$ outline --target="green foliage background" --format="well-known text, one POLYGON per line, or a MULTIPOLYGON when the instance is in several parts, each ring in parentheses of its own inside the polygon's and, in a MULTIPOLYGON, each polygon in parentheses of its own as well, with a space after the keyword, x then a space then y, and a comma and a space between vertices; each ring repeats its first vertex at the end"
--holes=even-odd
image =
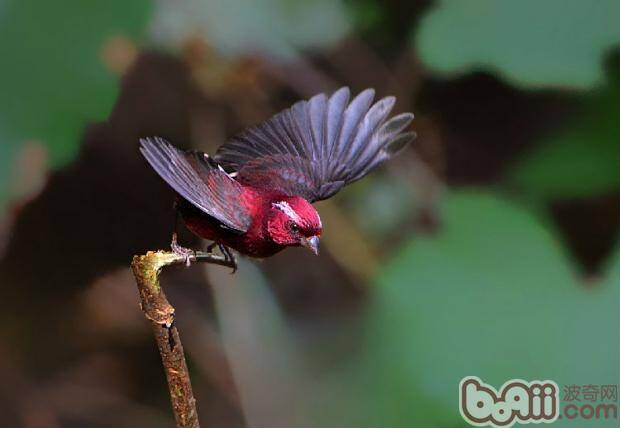
MULTIPOLYGON (((216 290, 216 316, 240 391, 242 408, 250 422, 264 416, 254 408, 264 397, 244 384, 281 382, 297 392, 289 394, 273 391, 272 402, 295 402, 296 426, 355 427, 464 426, 456 402, 457 384, 465 375, 475 375, 497 386, 512 378, 556 380, 559 384, 620 384, 620 343, 617 339, 620 322, 620 246, 608 256, 595 284, 587 284, 558 231, 549 225, 548 203, 613 194, 620 192, 620 69, 605 59, 620 43, 620 3, 612 0, 584 1, 487 0, 472 2, 437 0, 421 13, 419 21, 411 22, 399 42, 421 62, 427 80, 449 81, 477 72, 487 73, 523 95, 553 90, 571 97, 578 107, 572 117, 536 139, 495 183, 473 188, 447 185, 437 205, 440 222, 436 233, 422 236, 392 228, 412 216, 417 201, 407 183, 382 176, 356 187, 338 203, 348 204, 352 218, 371 241, 399 234, 400 244, 383 255, 376 276, 370 280, 368 303, 358 321, 334 327, 326 339, 304 338, 300 327, 287 324, 264 274, 252 266, 236 280, 217 278, 214 283, 232 282, 231 289, 216 290), (354 353, 336 357, 337 344, 347 341, 352 331, 360 332, 361 343, 354 353), (235 321, 249 326, 247 331, 236 331, 235 321)), ((143 48, 164 48, 172 56, 181 56, 183 40, 197 34, 228 59, 258 51, 279 61, 300 60, 308 51, 325 49, 357 32, 378 36, 374 44, 383 45, 396 37, 388 7, 374 1, 354 2, 243 1, 187 0, 180 9, 172 2, 130 1, 63 1, 5 0, 0 3, 0 206, 14 200, 14 161, 27 141, 39 141, 47 150, 52 171, 74 161, 85 125, 106 120, 119 94, 119 79, 106 70, 100 55, 105 42, 110 36, 123 35, 143 48)), ((588 426, 611 426, 608 421, 587 421, 588 426)), ((421 127, 418 139, 429 138, 421 127)))

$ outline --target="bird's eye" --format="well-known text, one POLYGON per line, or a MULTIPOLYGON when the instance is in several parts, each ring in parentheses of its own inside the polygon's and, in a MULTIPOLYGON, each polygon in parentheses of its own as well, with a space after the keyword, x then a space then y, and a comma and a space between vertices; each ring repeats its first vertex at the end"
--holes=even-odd
POLYGON ((290 230, 293 232, 297 233, 299 230, 299 228, 297 224, 293 223, 291 223, 290 226, 290 230))

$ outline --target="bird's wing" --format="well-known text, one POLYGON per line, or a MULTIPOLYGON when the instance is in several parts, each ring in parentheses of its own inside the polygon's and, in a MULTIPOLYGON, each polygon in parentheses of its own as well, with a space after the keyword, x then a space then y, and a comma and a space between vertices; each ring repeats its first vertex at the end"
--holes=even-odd
POLYGON ((395 97, 386 97, 373 104, 374 90, 368 89, 362 92, 349 103, 350 91, 345 86, 328 98, 326 94, 319 94, 306 101, 301 101, 277 114, 270 119, 236 136, 218 149, 215 158, 227 171, 237 173, 237 180, 244 184, 274 189, 290 195, 299 195, 310 201, 322 200, 330 197, 346 185, 361 178, 406 146, 416 135, 412 132, 403 132, 413 119, 413 113, 402 113, 388 120, 388 116, 395 103, 395 97))
POLYGON ((230 176, 202 152, 187 152, 179 150, 160 137, 140 139, 140 150, 151 166, 178 194, 206 213, 219 221, 229 228, 242 232, 247 231, 251 223, 251 216, 241 201, 242 185, 230 176))

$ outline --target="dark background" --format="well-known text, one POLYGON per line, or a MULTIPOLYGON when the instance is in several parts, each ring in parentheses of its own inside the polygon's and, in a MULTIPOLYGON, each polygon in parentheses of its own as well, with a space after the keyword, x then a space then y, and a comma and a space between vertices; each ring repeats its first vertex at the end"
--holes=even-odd
MULTIPOLYGON (((348 84, 354 93, 373 86, 378 96, 397 95, 396 112, 414 111, 417 140, 402 156, 319 206, 325 230, 320 257, 293 248, 263 262, 244 260, 234 277, 225 268, 197 266, 167 270, 163 281, 177 314, 203 427, 465 427, 457 406, 458 382, 473 374, 498 387, 510 378, 549 379, 564 384, 619 384, 620 258, 617 241, 620 218, 620 3, 613 1, 333 1, 269 0, 68 1, 0 0, 0 336, 0 427, 162 427, 173 425, 162 367, 128 267, 133 255, 170 245, 172 194, 137 153, 138 137, 160 135, 180 146, 212 152, 228 137, 301 99, 348 84)), ((181 242, 198 247, 200 242, 185 232, 181 242)), ((614 426, 612 421, 587 421, 588 426, 614 426)))

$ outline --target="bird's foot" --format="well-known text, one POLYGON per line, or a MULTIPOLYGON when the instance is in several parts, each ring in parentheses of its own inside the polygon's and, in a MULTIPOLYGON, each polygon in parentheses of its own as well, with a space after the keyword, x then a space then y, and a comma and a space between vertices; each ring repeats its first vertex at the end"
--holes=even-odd
POLYGON ((206 253, 211 254, 212 254, 213 250, 217 244, 216 242, 212 242, 212 243, 208 245, 206 249, 206 253))
POLYGON ((222 244, 218 244, 218 246, 224 257, 226 262, 227 262, 232 269, 231 275, 232 274, 234 274, 237 270, 238 267, 236 258, 234 254, 229 248, 222 244))
POLYGON ((171 244, 171 248, 172 252, 182 257, 184 257, 186 266, 189 267, 191 264, 191 257, 196 256, 196 252, 194 250, 184 247, 180 246, 176 241, 177 240, 173 240, 171 244))

